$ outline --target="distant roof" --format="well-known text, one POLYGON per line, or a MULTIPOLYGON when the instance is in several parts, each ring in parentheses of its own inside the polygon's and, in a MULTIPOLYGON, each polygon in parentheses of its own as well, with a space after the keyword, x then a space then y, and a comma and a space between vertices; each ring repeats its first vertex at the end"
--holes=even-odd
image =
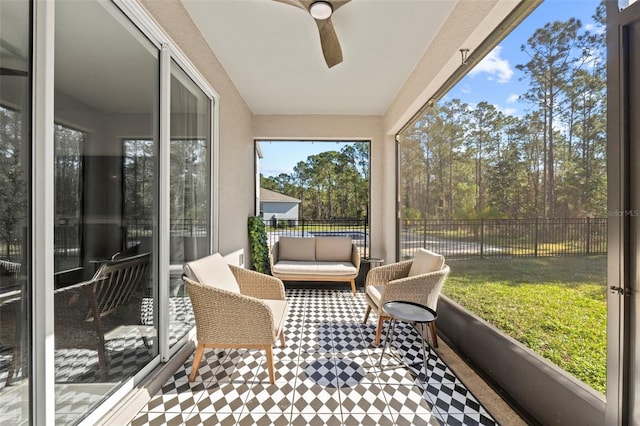
POLYGON ((288 203, 294 202, 298 203, 302 201, 296 198, 267 189, 263 188, 260 188, 260 201, 273 202, 290 202, 288 203))

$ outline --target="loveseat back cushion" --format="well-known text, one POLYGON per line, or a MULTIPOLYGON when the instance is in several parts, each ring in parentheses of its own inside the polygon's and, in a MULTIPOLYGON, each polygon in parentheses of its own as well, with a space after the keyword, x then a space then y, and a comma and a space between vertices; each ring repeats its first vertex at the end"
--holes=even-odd
POLYGON ((236 293, 240 294, 240 289, 236 279, 228 265, 224 259, 219 253, 218 253, 190 262, 184 265, 183 269, 186 276, 191 279, 200 283, 214 287, 219 288, 236 293))
POLYGON ((317 236, 315 240, 316 261, 327 262, 350 262, 352 254, 352 239, 349 237, 326 237, 317 236))
POLYGON ((445 260, 444 256, 422 248, 420 248, 414 257, 413 262, 409 271, 408 276, 415 276, 437 271, 443 268, 445 260))
POLYGON ((278 261, 284 260, 287 261, 306 261, 313 262, 316 260, 315 249, 315 242, 314 238, 302 237, 280 237, 278 245, 278 261))

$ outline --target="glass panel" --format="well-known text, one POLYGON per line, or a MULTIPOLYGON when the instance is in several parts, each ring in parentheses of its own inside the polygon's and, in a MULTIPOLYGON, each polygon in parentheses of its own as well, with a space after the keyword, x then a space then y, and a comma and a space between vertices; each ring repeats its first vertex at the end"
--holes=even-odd
POLYGON ((56 274, 82 267, 80 252, 82 233, 82 227, 80 221, 82 212, 81 208, 82 198, 82 176, 83 168, 82 153, 83 143, 88 135, 84 132, 69 128, 57 123, 54 130, 55 146, 55 188, 56 194, 55 201, 56 223, 55 234, 56 238, 55 245, 56 249, 54 266, 56 274))
POLYGON ((587 0, 579 2, 544 2, 437 103, 414 122, 401 136, 399 157, 400 187, 400 259, 411 258, 420 246, 445 254, 452 269, 443 293, 601 393, 606 391, 606 297, 607 209, 606 160, 606 59, 603 3, 587 0))
POLYGON ((63 1, 56 1, 55 80, 56 225, 54 230, 56 261, 55 290, 55 336, 56 424, 69 424, 78 422, 124 381, 134 376, 158 353, 156 321, 157 303, 157 276, 158 158, 159 52, 111 3, 63 1), (144 226, 139 227, 136 218, 144 218, 144 226))
POLYGON ((26 1, 16 2, 0 1, 0 424, 28 424, 30 417, 29 381, 31 360, 30 355, 30 256, 30 185, 31 165, 30 161, 31 137, 31 81, 30 77, 31 63, 31 30, 30 3, 26 1))
MULTIPOLYGON (((172 61, 171 68, 171 139, 170 200, 171 242, 170 261, 172 265, 181 265, 185 262, 202 257, 210 253, 211 209, 210 205, 211 193, 211 100, 194 84, 177 64, 172 61)), ((172 346, 195 325, 190 302, 181 279, 182 268, 174 268, 172 272, 169 285, 170 345, 172 346)))

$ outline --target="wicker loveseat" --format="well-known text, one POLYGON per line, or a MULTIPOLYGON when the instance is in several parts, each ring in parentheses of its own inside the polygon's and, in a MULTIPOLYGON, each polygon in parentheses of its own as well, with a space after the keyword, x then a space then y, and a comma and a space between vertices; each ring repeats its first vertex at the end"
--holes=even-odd
POLYGON ((284 281, 309 281, 346 282, 350 283, 354 296, 356 292, 355 279, 358 275, 360 264, 360 257, 359 250, 350 237, 280 237, 278 242, 273 245, 270 254, 270 263, 272 275, 284 281))

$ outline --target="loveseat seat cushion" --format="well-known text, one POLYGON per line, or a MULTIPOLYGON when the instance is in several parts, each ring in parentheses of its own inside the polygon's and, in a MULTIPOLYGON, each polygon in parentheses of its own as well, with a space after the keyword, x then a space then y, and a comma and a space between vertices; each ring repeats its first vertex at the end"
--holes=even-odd
POLYGON ((315 260, 322 262, 336 262, 334 261, 351 262, 352 250, 353 245, 351 237, 337 237, 317 236, 315 239, 316 246, 315 247, 315 260))
POLYGON ((316 260, 315 251, 315 239, 307 237, 280 237, 278 245, 278 261, 304 261, 313 262, 316 260))
POLYGON ((356 275, 358 271, 356 267, 350 262, 316 262, 288 261, 279 261, 272 267, 272 272, 279 276, 306 277, 312 278, 333 277, 342 277, 356 275))

